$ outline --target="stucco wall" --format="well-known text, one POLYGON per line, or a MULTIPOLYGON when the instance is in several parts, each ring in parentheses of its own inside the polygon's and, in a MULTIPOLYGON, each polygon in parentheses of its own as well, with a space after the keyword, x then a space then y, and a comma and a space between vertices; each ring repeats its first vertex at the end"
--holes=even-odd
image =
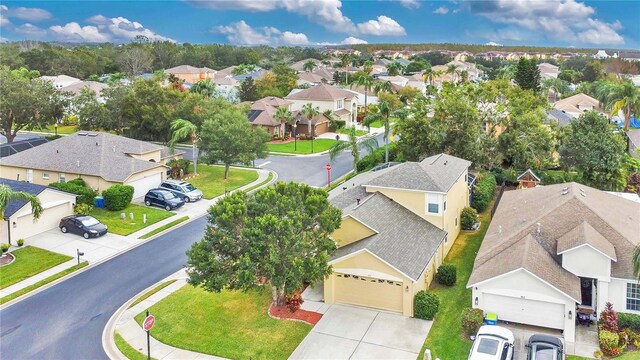
POLYGON ((562 267, 574 274, 581 277, 593 278, 601 280, 608 280, 611 272, 611 260, 602 254, 598 252, 589 246, 583 246, 576 248, 562 254, 562 267))
POLYGON ((355 220, 352 217, 348 216, 343 219, 341 223, 340 228, 333 232, 332 237, 338 244, 340 246, 344 246, 356 241, 363 239, 376 233, 375 232, 361 223, 355 220))
POLYGON ((155 162, 161 162, 161 152, 162 151, 158 150, 156 151, 152 151, 147 153, 141 154, 130 154, 131 157, 142 160, 147 161, 153 160, 155 162))
POLYGON ((443 229, 448 233, 444 251, 446 256, 448 253, 460 232, 461 228, 461 220, 460 216, 464 207, 469 206, 468 202, 469 198, 467 182, 465 179, 466 172, 464 172, 452 187, 446 196, 447 200, 447 209, 444 213, 443 220, 443 229))

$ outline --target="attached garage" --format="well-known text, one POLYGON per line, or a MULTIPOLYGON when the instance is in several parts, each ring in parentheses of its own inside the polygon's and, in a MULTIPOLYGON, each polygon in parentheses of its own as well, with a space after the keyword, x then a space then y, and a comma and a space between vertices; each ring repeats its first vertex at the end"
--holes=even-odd
POLYGON ((388 280, 343 273, 335 273, 335 303, 351 304, 397 312, 403 312, 403 283, 399 281, 388 280))
POLYGON ((44 210, 40 218, 34 222, 30 206, 24 206, 28 209, 22 212, 17 214, 16 220, 15 233, 13 235, 16 239, 29 237, 57 227, 62 218, 73 214, 73 208, 72 201, 68 200, 62 200, 61 202, 43 203, 42 205, 44 210))
POLYGON ((161 184, 162 180, 162 172, 157 172, 157 173, 146 176, 142 178, 125 183, 125 185, 129 185, 134 187, 134 192, 133 199, 144 196, 149 190, 157 187, 161 184))
POLYGON ((485 293, 483 297, 484 306, 482 310, 498 314, 498 318, 501 320, 534 325, 542 327, 558 329, 564 329, 565 320, 564 315, 565 304, 526 299, 519 297, 514 297, 485 293))

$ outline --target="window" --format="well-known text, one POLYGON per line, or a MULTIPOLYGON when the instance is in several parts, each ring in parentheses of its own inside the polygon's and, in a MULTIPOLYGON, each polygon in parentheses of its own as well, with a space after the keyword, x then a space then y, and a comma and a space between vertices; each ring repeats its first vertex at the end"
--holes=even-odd
POLYGON ((64 173, 59 173, 59 183, 65 183, 66 181, 66 174, 64 173))
POLYGON ((428 207, 427 211, 430 213, 438 214, 439 212, 438 195, 434 194, 428 194, 428 207))
POLYGON ((443 206, 443 212, 446 211, 447 207, 447 201, 445 196, 443 206))
POLYGON ((456 216, 455 221, 455 227, 459 226, 458 225, 458 219, 456 216))
POLYGON ((627 283, 626 305, 626 309, 629 310, 640 311, 640 284, 636 283, 627 283))
POLYGON ((42 178, 45 179, 47 179, 47 181, 50 177, 49 173, 47 172, 43 172, 42 174, 42 178))
POLYGON ((343 107, 343 100, 341 99, 339 100, 337 100, 336 103, 336 108, 338 109, 342 109, 343 107))

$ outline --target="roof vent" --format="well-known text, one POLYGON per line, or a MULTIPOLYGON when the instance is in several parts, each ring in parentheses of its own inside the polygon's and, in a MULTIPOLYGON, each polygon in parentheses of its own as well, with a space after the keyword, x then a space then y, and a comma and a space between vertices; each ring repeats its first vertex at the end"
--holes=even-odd
POLYGON ((116 147, 114 144, 113 149, 114 154, 116 151, 116 147))
POLYGON ((536 223, 536 233, 539 234, 541 233, 541 225, 540 223, 536 223))
POLYGON ((584 197, 586 197, 586 192, 582 187, 580 190, 580 194, 584 197))
POLYGON ((565 195, 569 193, 568 187, 567 189, 566 187, 562 189, 562 195, 565 195))
POLYGON ((85 132, 80 132, 79 131, 78 136, 86 136, 89 135, 85 132))
POLYGON ((498 234, 501 234, 502 230, 502 226, 500 224, 498 227, 498 234))
POLYGON ((358 197, 356 200, 357 205, 361 204, 360 203, 360 199, 358 197))
POLYGON ((80 167, 80 162, 81 161, 77 160, 77 167, 80 167))
POLYGON ((96 133, 92 133, 87 135, 90 137, 96 137, 99 135, 96 133))

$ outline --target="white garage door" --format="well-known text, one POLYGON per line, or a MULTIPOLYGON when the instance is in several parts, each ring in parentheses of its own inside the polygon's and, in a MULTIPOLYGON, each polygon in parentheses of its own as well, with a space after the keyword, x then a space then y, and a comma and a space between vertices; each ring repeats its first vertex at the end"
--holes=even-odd
POLYGON ((129 182, 126 184, 134 187, 134 192, 133 199, 143 196, 152 188, 157 188, 161 184, 162 180, 162 173, 158 173, 144 178, 129 182))
POLYGON ((381 309, 399 312, 403 312, 403 286, 402 282, 360 276, 340 273, 335 273, 335 301, 338 303, 350 304, 381 309))
POLYGON ((490 294, 485 293, 483 311, 490 312, 498 314, 498 319, 508 321, 557 329, 564 329, 564 305, 560 304, 512 297, 490 294))
POLYGON ((43 204, 44 210, 37 222, 33 222, 33 218, 32 214, 26 214, 17 218, 15 229, 12 229, 12 236, 15 240, 32 236, 57 227, 61 218, 73 214, 73 209, 70 202, 66 202, 55 206, 48 207, 47 204, 43 204))

